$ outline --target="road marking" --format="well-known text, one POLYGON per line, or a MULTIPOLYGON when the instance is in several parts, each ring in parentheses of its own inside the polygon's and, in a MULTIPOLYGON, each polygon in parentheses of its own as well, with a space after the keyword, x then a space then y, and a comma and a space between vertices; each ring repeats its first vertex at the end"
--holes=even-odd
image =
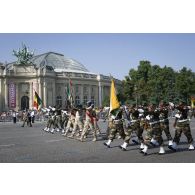
POLYGON ((15 146, 15 144, 10 144, 6 145, 0 145, 0 147, 6 147, 15 146))
POLYGON ((65 141, 65 139, 60 139, 56 140, 50 140, 44 141, 47 143, 56 142, 61 141, 65 141))

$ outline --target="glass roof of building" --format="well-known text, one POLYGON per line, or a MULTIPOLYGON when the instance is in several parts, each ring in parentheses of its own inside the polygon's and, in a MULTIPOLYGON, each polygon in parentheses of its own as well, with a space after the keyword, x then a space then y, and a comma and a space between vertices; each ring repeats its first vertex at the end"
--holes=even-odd
POLYGON ((70 58, 64 57, 64 55, 57 53, 53 52, 50 52, 36 56, 34 56, 32 60, 31 60, 33 64, 34 64, 39 67, 41 67, 50 66, 54 68, 54 70, 57 69, 61 69, 66 71, 67 70, 71 70, 78 71, 89 72, 84 65, 83 65, 75 60, 70 58))

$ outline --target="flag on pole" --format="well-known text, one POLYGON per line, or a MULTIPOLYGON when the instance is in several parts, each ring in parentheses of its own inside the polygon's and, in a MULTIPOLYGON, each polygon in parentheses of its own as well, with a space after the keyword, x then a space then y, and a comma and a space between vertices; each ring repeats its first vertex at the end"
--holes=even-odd
POLYGON ((67 89, 67 93, 68 99, 70 102, 72 106, 73 100, 73 89, 72 85, 73 87, 72 82, 69 78, 69 83, 67 89))
POLYGON ((111 86, 110 97, 110 113, 114 115, 116 115, 117 112, 120 107, 120 104, 117 97, 116 92, 114 81, 112 78, 111 82, 111 86))
POLYGON ((193 97, 191 97, 191 108, 195 108, 195 98, 193 97))
POLYGON ((35 90, 34 101, 34 107, 38 110, 40 108, 43 103, 41 99, 35 90))

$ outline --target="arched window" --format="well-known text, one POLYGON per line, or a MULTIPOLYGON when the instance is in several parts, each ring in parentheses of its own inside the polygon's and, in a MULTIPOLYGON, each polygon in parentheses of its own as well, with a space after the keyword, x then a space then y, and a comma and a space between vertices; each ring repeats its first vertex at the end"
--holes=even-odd
POLYGON ((62 97, 61 96, 57 96, 56 99, 56 106, 60 106, 61 108, 62 104, 62 97))
POLYGON ((88 100, 86 95, 85 97, 84 95, 83 100, 83 104, 86 105, 88 100))
POLYGON ((77 96, 75 98, 75 105, 79 105, 80 103, 80 98, 81 97, 77 96))

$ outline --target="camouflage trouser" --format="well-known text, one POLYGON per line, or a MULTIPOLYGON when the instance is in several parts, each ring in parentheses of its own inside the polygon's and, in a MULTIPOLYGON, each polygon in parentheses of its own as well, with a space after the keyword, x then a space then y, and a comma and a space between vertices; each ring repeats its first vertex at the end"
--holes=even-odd
POLYGON ((165 123, 160 123, 160 127, 162 132, 164 131, 166 136, 168 140, 172 140, 172 137, 170 133, 169 126, 169 122, 165 123))
POLYGON ((75 120, 73 118, 72 120, 70 119, 69 118, 66 128, 70 128, 74 126, 74 124, 75 120))
POLYGON ((109 137, 110 131, 112 128, 115 128, 115 124, 114 126, 113 121, 109 120, 107 129, 106 130, 106 139, 109 137))
POLYGON ((150 124, 146 130, 146 135, 144 139, 144 143, 147 144, 149 144, 152 138, 153 138, 160 144, 158 145, 162 145, 163 144, 162 131, 160 127, 160 125, 159 123, 152 125, 151 126, 150 124))
POLYGON ((52 124, 54 127, 54 119, 51 117, 49 117, 47 123, 47 128, 51 128, 52 124))
POLYGON ((64 127, 66 119, 67 118, 63 117, 61 119, 61 124, 60 122, 61 129, 64 129, 64 127))
POLYGON ((190 143, 190 145, 193 141, 193 139, 191 133, 190 125, 188 124, 180 124, 178 125, 177 123, 175 130, 175 136, 173 140, 175 142, 178 144, 179 143, 182 132, 183 132, 186 137, 187 137, 188 143, 190 143))
POLYGON ((85 137, 83 136, 87 135, 89 128, 90 126, 90 128, 93 132, 93 137, 96 138, 97 136, 97 130, 94 128, 94 124, 89 120, 85 120, 85 122, 81 137, 85 137))
POLYGON ((140 128, 140 121, 138 121, 132 124, 130 124, 130 125, 126 131, 125 132, 125 137, 124 141, 128 143, 129 143, 129 142, 131 138, 132 132, 135 132, 139 140, 142 142, 144 141, 143 139, 142 132, 143 134, 143 130, 144 129, 140 128))
POLYGON ((61 116, 56 116, 56 118, 54 124, 54 128, 60 128, 61 120, 61 116))
POLYGON ((122 139, 126 138, 125 137, 124 128, 123 127, 123 123, 121 122, 117 124, 113 124, 111 129, 110 130, 108 138, 113 141, 113 140, 115 137, 118 132, 122 139))
POLYGON ((26 126, 25 125, 26 123, 28 127, 29 123, 28 117, 26 118, 24 118, 23 121, 22 127, 26 126))
POLYGON ((99 124, 98 126, 97 120, 94 120, 94 128, 98 131, 100 131, 99 124))
POLYGON ((76 133, 78 126, 79 128, 82 132, 83 128, 83 124, 82 119, 78 118, 76 118, 74 124, 73 128, 72 135, 76 135, 74 134, 76 133))

